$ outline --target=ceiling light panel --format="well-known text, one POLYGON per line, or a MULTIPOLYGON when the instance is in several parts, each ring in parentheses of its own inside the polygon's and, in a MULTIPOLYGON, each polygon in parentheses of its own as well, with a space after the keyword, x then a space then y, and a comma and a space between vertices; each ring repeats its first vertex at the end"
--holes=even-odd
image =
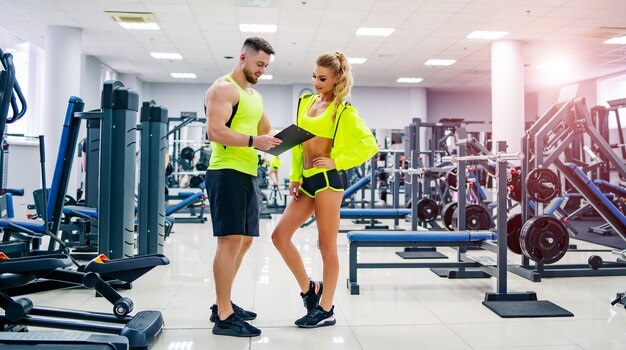
POLYGON ((384 37, 389 36, 396 30, 393 28, 384 28, 364 27, 359 27, 356 32, 355 34, 359 36, 382 36, 384 37))
POLYGON ((489 40, 494 40, 499 39, 509 34, 508 32, 502 31, 474 31, 469 34, 468 34, 466 38, 470 39, 489 40))
POLYGON ((179 79, 196 79, 197 77, 198 76, 194 73, 170 73, 171 77, 179 79))
POLYGON ((410 77, 401 77, 396 80, 396 82, 401 83, 409 83, 416 84, 422 82, 423 80, 422 78, 410 77))
POLYGON ((277 31, 277 25, 273 24, 239 24, 240 31, 246 33, 276 33, 277 31))
POLYGON ((604 44, 613 44, 622 45, 626 45, 626 35, 622 36, 616 37, 603 41, 604 44))
POLYGON ((177 53, 157 52, 151 52, 150 54, 153 58, 157 59, 172 60, 182 60, 183 58, 181 54, 177 53))
POLYGON ((429 59, 424 63, 425 65, 436 66, 448 66, 453 64, 457 62, 456 60, 452 59, 429 59))
POLYGON ((155 23, 131 23, 121 22, 119 23, 124 29, 131 30, 160 30, 159 24, 155 23))

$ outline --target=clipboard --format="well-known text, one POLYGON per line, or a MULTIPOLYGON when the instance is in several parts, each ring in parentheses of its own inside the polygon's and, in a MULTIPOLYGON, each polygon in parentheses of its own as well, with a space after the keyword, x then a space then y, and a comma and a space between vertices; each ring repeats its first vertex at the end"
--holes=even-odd
POLYGON ((293 147, 302 143, 314 137, 315 135, 299 127, 293 124, 273 136, 280 139, 284 142, 279 145, 271 149, 264 152, 277 156, 293 147))

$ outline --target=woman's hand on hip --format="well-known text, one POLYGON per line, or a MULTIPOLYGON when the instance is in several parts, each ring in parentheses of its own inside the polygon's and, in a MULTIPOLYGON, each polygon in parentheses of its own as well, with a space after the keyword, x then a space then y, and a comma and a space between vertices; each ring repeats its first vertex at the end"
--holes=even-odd
POLYGON ((313 166, 317 168, 334 169, 336 168, 336 165, 333 159, 325 157, 318 157, 314 159, 313 160, 313 166))

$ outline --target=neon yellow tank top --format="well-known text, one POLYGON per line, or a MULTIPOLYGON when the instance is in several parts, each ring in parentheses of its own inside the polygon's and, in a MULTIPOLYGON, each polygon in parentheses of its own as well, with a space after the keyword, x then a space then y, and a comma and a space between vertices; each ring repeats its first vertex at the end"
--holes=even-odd
POLYGON ((307 114, 309 110, 319 95, 315 94, 309 97, 304 106, 301 106, 299 113, 299 126, 317 136, 326 138, 333 139, 335 128, 335 124, 332 118, 332 114, 336 110, 333 108, 334 104, 332 102, 321 115, 312 117, 307 114))
MULTIPOLYGON (((253 93, 248 93, 239 86, 229 74, 224 77, 235 86, 239 92, 239 100, 237 104, 233 106, 233 111, 226 125, 232 130, 242 134, 258 136, 258 125, 263 113, 263 106, 260 94, 255 89, 250 89, 253 93)), ((224 169, 233 169, 253 176, 257 176, 257 171, 258 161, 257 152, 254 148, 248 147, 225 146, 211 141, 212 155, 210 161, 209 169, 213 170, 224 169)))

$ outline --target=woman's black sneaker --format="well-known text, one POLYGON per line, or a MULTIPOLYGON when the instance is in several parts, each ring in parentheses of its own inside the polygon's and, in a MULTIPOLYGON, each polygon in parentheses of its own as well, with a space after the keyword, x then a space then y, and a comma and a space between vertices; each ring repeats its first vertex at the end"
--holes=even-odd
POLYGON ((336 321, 334 313, 334 305, 332 306, 330 311, 326 312, 322 307, 318 305, 314 310, 303 317, 295 321, 295 323, 298 327, 307 328, 313 328, 336 325, 336 321))
POLYGON ((215 322, 212 332, 212 334, 239 337, 253 337, 261 335, 261 330, 251 325, 243 320, 234 313, 223 321, 218 318, 215 322))
POLYGON ((323 291, 323 284, 320 280, 319 282, 310 281, 309 290, 305 293, 300 293, 301 298, 302 296, 304 306, 307 310, 307 314, 313 311, 319 304, 323 291))
MULTIPOLYGON (((232 307, 235 314, 240 318, 245 321, 254 320, 257 316, 257 314, 251 311, 244 310, 244 309, 231 302, 232 307)), ((215 304, 210 307, 211 309, 211 315, 209 319, 212 322, 216 322, 217 319, 219 319, 218 314, 218 308, 216 304, 215 304)))

